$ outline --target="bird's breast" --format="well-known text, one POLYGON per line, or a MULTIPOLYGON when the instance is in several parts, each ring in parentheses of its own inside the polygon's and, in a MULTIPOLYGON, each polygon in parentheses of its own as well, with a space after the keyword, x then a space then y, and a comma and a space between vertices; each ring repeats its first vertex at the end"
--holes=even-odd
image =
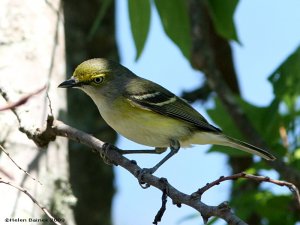
POLYGON ((129 139, 140 144, 156 147, 169 147, 171 138, 179 141, 187 139, 191 134, 191 132, 187 125, 182 121, 173 119, 173 118, 165 116, 149 110, 133 106, 127 101, 121 102, 113 102, 105 106, 103 105, 108 103, 102 103, 102 106, 97 104, 100 112, 103 118, 108 124, 110 126, 120 134, 129 139))

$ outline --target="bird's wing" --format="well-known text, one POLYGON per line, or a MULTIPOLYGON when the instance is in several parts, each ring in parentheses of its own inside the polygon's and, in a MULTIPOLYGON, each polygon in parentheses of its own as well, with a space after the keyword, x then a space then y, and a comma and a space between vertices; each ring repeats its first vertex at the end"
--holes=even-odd
POLYGON ((145 109, 158 113, 162 115, 185 121, 192 125, 197 129, 201 131, 216 132, 221 132, 221 130, 209 124, 205 118, 193 108, 184 100, 178 97, 164 88, 159 85, 159 88, 155 88, 156 84, 152 83, 152 87, 149 91, 149 86, 147 87, 147 91, 142 92, 141 88, 139 88, 139 92, 134 92, 130 91, 130 93, 124 93, 124 97, 125 97, 132 103, 136 106, 145 109))

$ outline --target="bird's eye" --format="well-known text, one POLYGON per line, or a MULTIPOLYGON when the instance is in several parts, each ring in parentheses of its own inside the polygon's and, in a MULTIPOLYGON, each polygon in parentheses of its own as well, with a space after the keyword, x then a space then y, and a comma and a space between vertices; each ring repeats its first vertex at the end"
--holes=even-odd
POLYGON ((93 82, 97 84, 100 84, 103 80, 105 78, 101 77, 97 77, 93 79, 93 82))

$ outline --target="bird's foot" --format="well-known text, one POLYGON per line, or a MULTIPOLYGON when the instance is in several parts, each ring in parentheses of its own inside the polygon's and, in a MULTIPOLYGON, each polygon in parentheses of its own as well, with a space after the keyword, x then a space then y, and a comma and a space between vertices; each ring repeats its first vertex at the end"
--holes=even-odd
POLYGON ((150 186, 150 185, 144 182, 144 177, 149 174, 153 174, 156 170, 157 169, 149 168, 145 168, 138 170, 136 176, 139 182, 140 186, 144 189, 149 188, 150 186))
POLYGON ((107 165, 115 165, 115 163, 107 157, 107 152, 111 149, 119 150, 115 147, 115 146, 109 143, 104 143, 102 147, 102 152, 101 150, 99 154, 100 156, 107 165))

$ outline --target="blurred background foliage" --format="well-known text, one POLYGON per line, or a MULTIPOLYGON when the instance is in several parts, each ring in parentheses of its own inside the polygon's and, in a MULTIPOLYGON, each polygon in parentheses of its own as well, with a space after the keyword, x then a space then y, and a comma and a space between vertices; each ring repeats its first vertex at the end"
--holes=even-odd
MULTIPOLYGON (((247 117, 257 133, 277 157, 281 164, 277 167, 238 151, 234 151, 224 147, 212 147, 208 152, 218 151, 230 156, 228 161, 233 173, 245 171, 255 174, 270 174, 275 178, 296 182, 295 185, 300 189, 300 150, 299 146, 300 120, 299 102, 300 82, 300 46, 269 75, 269 81, 273 88, 274 97, 270 104, 263 107, 259 107, 244 100, 240 94, 230 48, 230 42, 239 42, 233 18, 239 0, 228 1, 218 0, 152 0, 128 0, 128 6, 132 35, 136 49, 136 61, 140 58, 148 37, 152 12, 151 7, 156 7, 165 33, 180 50, 183 56, 191 62, 195 60, 192 50, 195 43, 195 38, 192 31, 197 28, 190 23, 193 18, 205 19, 203 28, 211 37, 210 49, 215 59, 215 66, 220 72, 221 76, 229 87, 239 107, 247 117), (197 15, 191 8, 194 3, 200 5, 202 15, 197 15), (281 171, 293 171, 293 173, 287 173, 281 171)), ((114 0, 87 1, 65 0, 64 5, 66 32, 67 60, 69 74, 77 64, 87 58, 98 57, 112 58, 118 61, 118 52, 115 38, 114 9, 114 0)), ((78 215, 77 220, 78 224, 111 224, 109 213, 113 191, 105 191, 113 189, 113 177, 112 170, 98 163, 94 156, 89 157, 84 151, 78 151, 73 143, 70 148, 71 168, 71 176, 75 193, 80 200, 76 208, 79 215, 88 213, 83 222, 78 215), (102 198, 94 199, 105 182, 108 186, 103 192, 108 193, 102 198), (99 216, 100 209, 94 207, 100 203, 101 207, 106 205, 105 213, 99 216), (93 170, 84 174, 80 178, 78 171, 89 171, 90 164, 94 165, 93 170), (94 171, 99 171, 96 179, 94 171), (94 191, 85 187, 95 187, 94 191), (91 200, 96 204, 90 205, 91 200)), ((233 182, 231 194, 229 201, 235 212, 239 216, 250 224, 278 224, 293 225, 300 221, 299 207, 290 192, 274 192, 270 186, 243 180, 233 182)), ((242 129, 238 128, 235 119, 228 111, 216 90, 205 81, 202 86, 193 91, 184 93, 183 97, 192 102, 197 101, 212 101, 214 106, 207 111, 212 120, 231 135, 238 138, 247 139, 242 129)), ((72 122, 81 123, 83 127, 87 126, 91 132, 91 126, 95 126, 94 132, 111 142, 115 139, 115 134, 102 122, 95 124, 89 115, 81 121, 76 120, 77 116, 74 112, 72 122)), ((75 92, 76 97, 69 94, 69 110, 76 111, 82 115, 81 98, 80 93, 75 92)), ((97 115, 97 110, 93 107, 84 111, 90 110, 97 115)), ((213 219, 208 224, 213 224, 219 219, 213 219)), ((204 64, 202 72, 207 76, 204 64)), ((205 42, 198 45, 206 45, 205 42)))
MULTIPOLYGON (((273 88, 274 97, 268 106, 260 107, 245 101, 239 93, 235 93, 235 97, 240 107, 250 120, 251 124, 266 144, 285 166, 292 168, 299 177, 300 173, 300 108, 299 96, 300 92, 300 46, 270 74, 268 79, 273 88)), ((299 207, 294 200, 291 193, 273 193, 271 186, 255 185, 245 185, 248 181, 233 182, 232 193, 230 202, 237 214, 250 224, 295 224, 300 221, 299 207)), ((190 20, 189 1, 181 0, 170 1, 166 0, 155 0, 151 3, 156 7, 160 17, 162 25, 166 34, 180 50, 187 59, 191 61, 191 42, 192 38, 191 29, 196 29, 190 25, 190 20)), ((216 34, 229 43, 232 41, 239 42, 233 18, 234 13, 239 1, 209 0, 205 3, 216 34)), ((213 121, 233 136, 242 139, 246 139, 240 129, 231 129, 236 126, 234 119, 228 112, 219 98, 212 89, 204 86, 190 93, 184 93, 184 97, 191 101, 200 100, 214 102, 214 108, 206 110, 213 121), (194 94, 201 98, 193 98, 194 94), (207 94, 202 94, 205 89, 207 94)), ((129 9, 131 28, 137 53, 136 58, 138 60, 146 42, 151 12, 149 8, 150 1, 143 1, 143 7, 137 8, 137 3, 141 4, 140 0, 129 0, 129 9), (139 15, 143 15, 142 25, 138 19, 139 15)), ((267 170, 274 172, 276 178, 290 180, 288 176, 273 168, 265 162, 258 160, 251 160, 251 164, 247 164, 245 170, 258 175, 267 170)), ((219 146, 212 146, 208 152, 218 151, 226 154, 233 158, 248 157, 242 152, 219 146)), ((243 159, 239 162, 243 165, 243 159)), ((216 220, 209 222, 213 224, 216 220)))

